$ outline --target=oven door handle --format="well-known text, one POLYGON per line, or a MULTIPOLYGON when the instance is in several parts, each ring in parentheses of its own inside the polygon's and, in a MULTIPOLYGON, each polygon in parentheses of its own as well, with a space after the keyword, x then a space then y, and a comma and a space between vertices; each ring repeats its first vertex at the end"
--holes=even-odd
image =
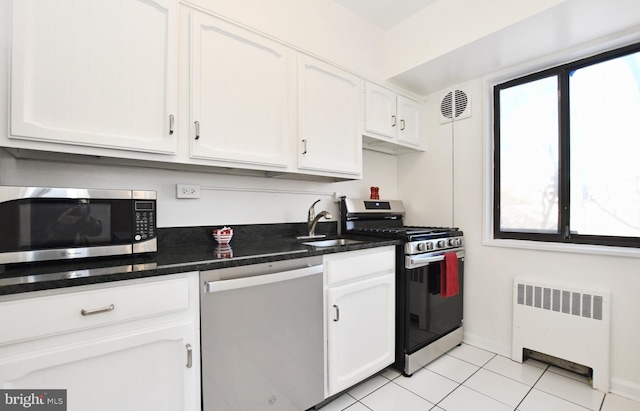
POLYGON ((445 251, 434 253, 427 253, 409 256, 406 257, 405 262, 405 268, 412 269, 422 267, 434 262, 443 261, 446 253, 455 252, 458 258, 459 259, 464 258, 464 249, 457 248, 445 251))

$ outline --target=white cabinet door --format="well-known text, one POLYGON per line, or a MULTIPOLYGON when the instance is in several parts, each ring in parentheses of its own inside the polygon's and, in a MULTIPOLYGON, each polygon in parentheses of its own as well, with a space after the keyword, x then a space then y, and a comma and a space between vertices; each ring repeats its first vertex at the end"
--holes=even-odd
POLYGON ((121 0, 117 1, 93 0, 62 0, 56 1, 14 0, 12 17, 10 131, 11 138, 157 153, 176 153, 177 147, 175 116, 177 108, 177 0, 121 0))
POLYGON ((421 146, 420 132, 420 105, 414 101, 402 96, 397 96, 397 114, 398 118, 397 133, 397 141, 403 143, 415 146, 421 146))
POLYGON ((367 82, 365 86, 365 111, 364 128, 365 148, 399 154, 424 149, 424 144, 420 132, 420 124, 421 106, 419 102, 403 96, 376 84, 367 82))
POLYGON ((291 50, 282 45, 213 17, 193 11, 191 17, 191 158, 197 158, 285 168, 293 161, 290 141, 292 137, 290 93, 295 84, 290 72, 294 70, 291 50))
POLYGON ((396 131, 398 122, 396 104, 396 93, 372 83, 365 83, 365 131, 367 131, 392 140, 396 138, 396 131))
POLYGON ((395 277, 393 273, 388 274, 329 288, 327 293, 328 323, 328 394, 333 395, 352 386, 369 377, 395 361, 395 277))
POLYGON ((196 272, 175 275, 34 292, 21 295, 0 296, 0 318, 4 319, 0 342, 0 389, 67 389, 68 411, 153 410, 179 410, 190 411, 199 409, 200 393, 199 278, 196 272))
POLYGON ((42 348, 19 355, 0 357, 0 386, 4 389, 67 389, 67 411, 110 411, 117 410, 192 411, 200 407, 193 395, 194 387, 200 382, 192 361, 190 369, 188 365, 188 344, 194 344, 194 323, 144 329, 113 335, 106 338, 80 339, 74 343, 61 346, 41 344, 42 348))
POLYGON ((362 80, 336 67, 300 53, 298 65, 298 168, 320 174, 326 173, 346 176, 350 178, 360 178, 362 173, 362 80))

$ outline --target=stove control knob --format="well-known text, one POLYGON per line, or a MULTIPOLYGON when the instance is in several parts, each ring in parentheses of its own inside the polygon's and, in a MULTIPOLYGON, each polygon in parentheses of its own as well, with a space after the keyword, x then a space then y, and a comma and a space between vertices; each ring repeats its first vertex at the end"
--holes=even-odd
POLYGON ((427 250, 433 250, 434 248, 434 244, 431 242, 426 243, 427 245, 427 250))
POLYGON ((420 252, 426 251, 427 247, 427 246, 425 242, 420 242, 422 243, 418 243, 416 247, 418 251, 422 251, 420 252))
POLYGON ((436 246, 437 244, 437 248, 441 248, 445 247, 445 240, 438 240, 436 246))
POLYGON ((455 240, 455 245, 458 246, 462 246, 462 239, 459 238, 455 240))
POLYGON ((454 239, 451 238, 447 240, 448 247, 449 246, 451 247, 454 246, 455 242, 454 244, 454 239))

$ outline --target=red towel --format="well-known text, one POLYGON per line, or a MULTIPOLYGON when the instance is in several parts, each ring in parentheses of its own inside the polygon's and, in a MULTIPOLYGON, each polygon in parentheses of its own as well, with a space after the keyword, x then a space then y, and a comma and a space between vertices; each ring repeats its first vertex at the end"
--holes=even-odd
POLYGON ((458 269, 458 258, 456 252, 445 253, 443 261, 440 262, 441 277, 441 282, 440 297, 449 297, 457 295, 459 292, 458 269))

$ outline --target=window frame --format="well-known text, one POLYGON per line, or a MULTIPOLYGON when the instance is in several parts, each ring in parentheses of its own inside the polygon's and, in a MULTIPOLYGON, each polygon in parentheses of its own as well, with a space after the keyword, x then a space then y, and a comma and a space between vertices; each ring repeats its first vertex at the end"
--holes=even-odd
POLYGON ((493 85, 493 215, 492 224, 493 238, 501 240, 523 240, 543 242, 573 244, 640 248, 640 237, 628 237, 578 234, 569 231, 570 223, 570 160, 570 122, 569 79, 572 72, 579 69, 634 53, 640 52, 640 42, 550 68, 493 85), (558 111, 559 115, 558 132, 558 233, 553 233, 511 230, 503 232, 500 228, 500 121, 500 92, 506 89, 538 80, 554 76, 558 77, 558 111))

